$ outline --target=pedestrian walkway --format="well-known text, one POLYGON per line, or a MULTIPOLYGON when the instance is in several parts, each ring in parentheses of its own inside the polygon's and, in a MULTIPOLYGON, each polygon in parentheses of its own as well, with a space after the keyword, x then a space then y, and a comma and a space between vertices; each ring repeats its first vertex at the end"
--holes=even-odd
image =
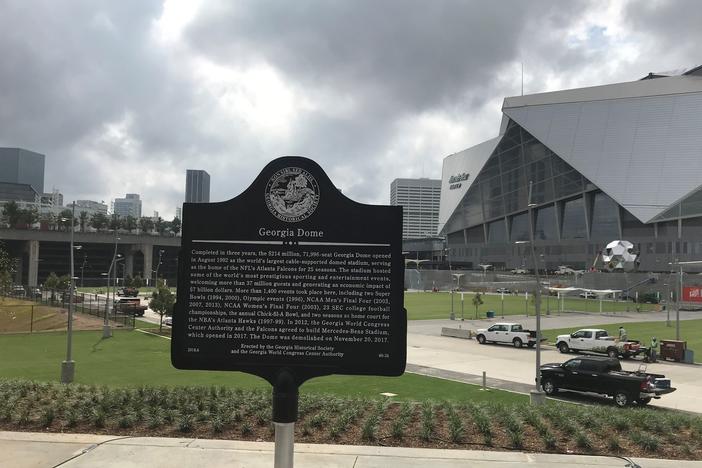
MULTIPOLYGON (((122 437, 106 435, 0 432, 0 466, 16 468, 107 468, 138 467, 161 468, 272 468, 274 443, 177 438, 122 437)), ((498 468, 539 467, 550 468, 569 466, 580 468, 628 467, 655 468, 702 468, 702 462, 652 459, 631 459, 611 457, 511 452, 400 448, 392 447, 297 444, 295 448, 295 466, 306 468, 479 468, 483 467, 498 468)))

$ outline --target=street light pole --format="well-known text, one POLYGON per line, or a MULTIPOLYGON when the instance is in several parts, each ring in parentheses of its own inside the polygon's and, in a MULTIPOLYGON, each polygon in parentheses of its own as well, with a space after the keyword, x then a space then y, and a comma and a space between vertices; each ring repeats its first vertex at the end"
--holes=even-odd
POLYGON ((108 315, 109 311, 110 293, 110 282, 112 270, 115 266, 115 263, 117 255, 117 242, 119 238, 117 236, 116 227, 115 225, 114 234, 114 248, 113 257, 107 274, 108 286, 107 284, 106 302, 105 313, 103 327, 103 338, 108 338, 112 336, 112 334, 109 323, 109 319, 108 315))
POLYGON ((536 335, 535 384, 535 389, 530 392, 530 400, 533 405, 542 405, 545 401, 545 395, 541 388, 541 376, 540 372, 541 360, 541 316, 540 312, 541 292, 541 285, 539 275, 539 267, 535 250, 534 241, 534 223, 533 208, 537 205, 532 202, 532 191, 533 181, 529 182, 529 196, 528 200, 529 218, 529 241, 532 259, 534 268, 536 284, 535 295, 536 335))
POLYGON ((73 298, 74 290, 74 230, 75 208, 75 202, 73 202, 72 207, 70 239, 70 277, 69 304, 67 331, 67 343, 66 360, 62 362, 61 371, 61 383, 70 383, 73 381, 75 372, 75 363, 72 357, 72 341, 73 319, 73 312, 74 302, 73 298))
POLYGON ((155 271, 155 275, 154 286, 156 287, 158 284, 158 274, 159 270, 162 260, 162 256, 164 252, 164 251, 162 248, 160 251, 159 249, 159 254, 157 266, 155 271))

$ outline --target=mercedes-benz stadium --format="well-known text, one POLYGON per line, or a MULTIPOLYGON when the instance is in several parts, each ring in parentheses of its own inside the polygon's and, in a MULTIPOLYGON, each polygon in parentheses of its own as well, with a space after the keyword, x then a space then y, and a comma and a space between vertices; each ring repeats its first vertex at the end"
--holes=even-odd
MULTIPOLYGON (((477 269, 479 264, 491 264, 498 270, 532 266, 528 242, 533 233, 540 268, 555 269, 562 264, 577 269, 601 268, 599 254, 607 243, 619 239, 630 241, 639 255, 641 271, 671 271, 671 263, 702 259, 702 66, 679 72, 650 74, 639 81, 505 98, 502 109, 503 117, 498 136, 445 158, 443 164, 439 233, 447 236, 450 258, 454 265, 477 269)), ((687 271, 702 271, 702 265, 688 265, 687 271)))

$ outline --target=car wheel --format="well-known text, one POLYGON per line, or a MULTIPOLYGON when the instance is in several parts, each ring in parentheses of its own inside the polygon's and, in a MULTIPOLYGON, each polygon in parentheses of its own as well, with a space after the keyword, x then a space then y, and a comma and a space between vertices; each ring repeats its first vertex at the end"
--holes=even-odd
POLYGON ((644 398, 639 398, 637 401, 638 404, 642 406, 649 404, 652 398, 648 397, 644 398))
POLYGON ((486 340, 484 335, 479 335, 475 338, 477 338, 478 343, 482 345, 486 343, 486 340))
POLYGON ((555 385, 551 379, 547 379, 542 382, 542 387, 546 395, 552 395, 558 392, 558 388, 555 385))
POLYGON ((607 355, 611 358, 618 358, 619 352, 618 354, 618 350, 615 348, 609 348, 607 351, 607 355))
POLYGON ((629 405, 631 401, 629 394, 623 391, 617 391, 614 396, 614 400, 616 405, 619 407, 625 407, 629 405))
POLYGON ((559 351, 564 354, 570 353, 569 352, 570 350, 568 344, 564 342, 561 342, 558 346, 559 351))
POLYGON ((521 339, 520 338, 516 338, 513 340, 513 344, 515 348, 521 348, 523 345, 523 343, 521 339))
POLYGON ((530 348, 533 348, 534 347, 536 343, 531 342, 526 345, 530 348))

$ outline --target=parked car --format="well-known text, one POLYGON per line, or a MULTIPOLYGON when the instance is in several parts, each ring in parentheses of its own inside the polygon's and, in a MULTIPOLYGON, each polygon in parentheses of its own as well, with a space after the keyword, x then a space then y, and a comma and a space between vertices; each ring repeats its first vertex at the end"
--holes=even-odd
POLYGON ((600 329, 581 329, 569 335, 558 335, 556 342, 556 346, 561 353, 568 353, 572 351, 589 351, 589 352, 606 354, 611 358, 617 358, 621 355, 624 359, 641 354, 644 350, 638 341, 620 341, 609 335, 606 330, 600 329))
POLYGON ((518 268, 510 270, 511 273, 516 274, 527 274, 530 272, 526 269, 522 268, 518 268))
POLYGON ((130 314, 136 316, 144 316, 145 311, 148 307, 141 304, 141 299, 137 298, 127 298, 123 297, 118 299, 114 301, 114 311, 116 312, 130 314))
POLYGON ((138 288, 130 287, 122 287, 124 288, 120 288, 116 291, 118 296, 133 297, 137 297, 139 292, 138 288))
POLYGON ((508 343, 520 349, 524 344, 532 348, 536 343, 536 332, 524 329, 520 323, 497 323, 486 329, 478 329, 476 332, 476 338, 479 344, 484 344, 488 342, 497 343, 508 343))
POLYGON ((498 293, 506 294, 510 294, 511 292, 511 290, 507 288, 497 288, 496 291, 498 293))
POLYGON ((579 297, 584 298, 596 298, 596 294, 592 292, 588 291, 584 291, 579 294, 579 297))
POLYGON ((25 297, 25 290, 23 286, 21 285, 14 285, 12 288, 12 296, 19 297, 25 297))
MULTIPOLYGON (((82 295, 78 295, 75 291, 72 296, 72 302, 75 303, 81 303, 85 300, 84 299, 82 295)), ((61 297, 61 301, 64 303, 68 303, 71 295, 70 296, 70 291, 64 291, 61 297)))
POLYGON ((163 323, 168 326, 172 326, 172 317, 170 316, 166 316, 164 317, 164 321, 163 323))
POLYGON ((542 388, 547 395, 552 395, 563 389, 597 393, 613 397, 616 405, 620 407, 625 407, 634 403, 641 405, 646 405, 653 399, 658 399, 663 395, 675 391, 670 382, 664 375, 646 373, 645 369, 633 372, 622 370, 619 360, 606 357, 591 357, 581 356, 562 363, 543 364, 540 369, 542 388))

